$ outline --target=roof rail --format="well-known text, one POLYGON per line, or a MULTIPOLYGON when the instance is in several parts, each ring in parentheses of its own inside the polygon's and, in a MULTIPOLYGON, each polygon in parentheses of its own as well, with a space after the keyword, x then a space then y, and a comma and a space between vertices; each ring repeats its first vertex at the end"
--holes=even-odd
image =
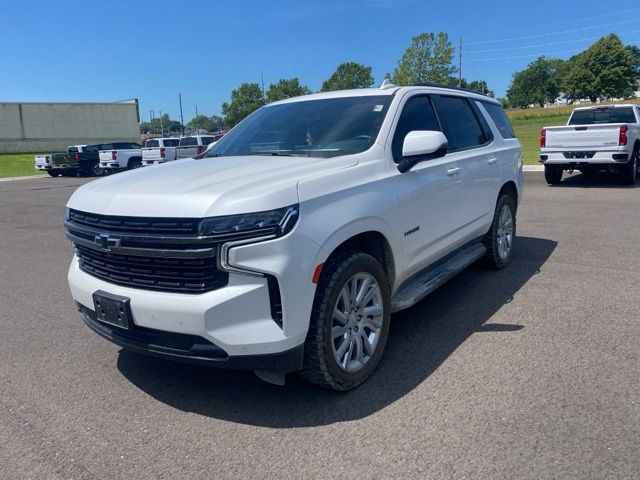
POLYGON ((480 95, 487 96, 487 95, 477 90, 455 86, 451 86, 443 84, 426 82, 418 82, 412 86, 434 87, 439 88, 444 88, 448 89, 461 91, 478 94, 480 95))

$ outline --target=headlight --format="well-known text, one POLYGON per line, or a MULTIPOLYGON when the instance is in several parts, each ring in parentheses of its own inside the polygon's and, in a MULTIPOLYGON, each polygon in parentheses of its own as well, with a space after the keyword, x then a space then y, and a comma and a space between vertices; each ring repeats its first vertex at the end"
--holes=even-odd
POLYGON ((235 234, 245 236, 265 236, 269 235, 280 236, 285 235, 292 230, 298 219, 299 205, 295 205, 274 210, 252 213, 206 218, 201 221, 199 227, 199 234, 206 236, 224 235, 226 236, 235 234))

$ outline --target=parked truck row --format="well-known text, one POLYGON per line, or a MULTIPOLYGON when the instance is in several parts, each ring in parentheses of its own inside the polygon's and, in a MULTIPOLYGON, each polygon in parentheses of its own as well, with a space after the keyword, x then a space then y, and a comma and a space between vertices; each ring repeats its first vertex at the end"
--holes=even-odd
POLYGON ((88 145, 73 145, 68 147, 66 152, 35 155, 35 169, 47 172, 51 177, 64 176, 96 176, 153 165, 183 158, 188 158, 201 154, 210 146, 216 143, 223 135, 197 135, 178 138, 167 138, 151 139, 146 141, 144 147, 139 143, 119 141, 107 143, 88 145))

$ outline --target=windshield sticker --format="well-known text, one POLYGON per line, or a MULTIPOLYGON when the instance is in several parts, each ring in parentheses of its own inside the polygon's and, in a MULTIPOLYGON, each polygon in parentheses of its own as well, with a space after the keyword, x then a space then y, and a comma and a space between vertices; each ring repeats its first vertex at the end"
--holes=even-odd
POLYGON ((380 112, 382 111, 384 106, 382 105, 375 105, 373 111, 376 112, 380 112))

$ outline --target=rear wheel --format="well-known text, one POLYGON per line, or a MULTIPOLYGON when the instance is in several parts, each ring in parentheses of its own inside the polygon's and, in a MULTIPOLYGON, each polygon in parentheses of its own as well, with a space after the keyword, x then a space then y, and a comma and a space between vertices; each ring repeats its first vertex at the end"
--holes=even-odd
POLYGON ((139 168, 142 166, 141 160, 136 158, 135 159, 131 159, 128 164, 128 168, 129 170, 139 168))
POLYGON ((515 199, 507 194, 502 194, 498 200, 494 214, 494 218, 490 229, 485 238, 483 243, 487 249, 485 256, 485 263, 492 268, 497 269, 501 269, 507 267, 511 262, 513 255, 513 247, 516 234, 516 208, 515 199))
POLYGON ((623 172, 622 172, 624 184, 630 185, 634 185, 637 181, 638 171, 638 164, 639 150, 635 149, 633 153, 631 158, 628 163, 624 168, 623 172))
POLYGON ((552 185, 559 184, 561 181, 563 173, 562 167, 554 165, 545 165, 545 179, 547 183, 552 185))
POLYGON ((103 175, 103 171, 101 167, 100 166, 99 162, 96 162, 91 164, 90 169, 90 176, 101 176, 103 175))
POLYGON ((50 169, 46 172, 52 177, 56 177, 60 175, 60 171, 56 169, 50 169))
POLYGON ((352 389, 366 380, 376 368, 382 356, 388 335, 390 319, 390 288, 384 271, 375 258, 363 253, 349 253, 326 264, 315 297, 308 335, 305 344, 304 365, 301 375, 307 380, 322 387, 344 391, 352 389))

